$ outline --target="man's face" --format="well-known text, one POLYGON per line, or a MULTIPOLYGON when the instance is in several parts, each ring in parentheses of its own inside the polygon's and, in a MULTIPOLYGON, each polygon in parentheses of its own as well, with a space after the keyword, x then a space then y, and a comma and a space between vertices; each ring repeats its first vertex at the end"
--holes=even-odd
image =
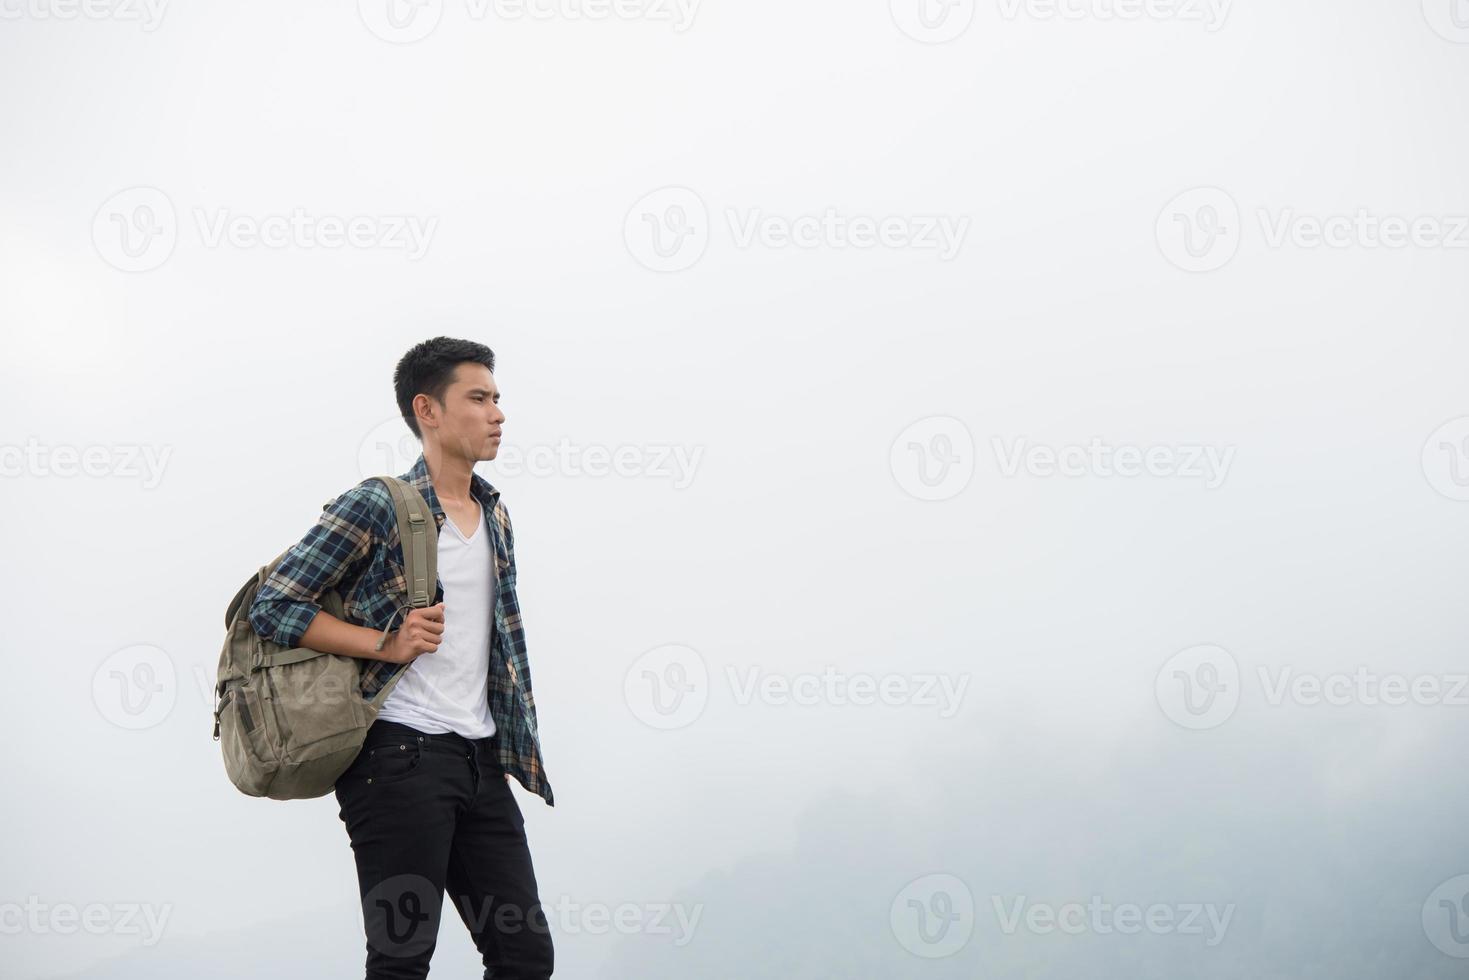
POLYGON ((501 428, 506 418, 498 407, 499 393, 492 374, 483 364, 464 363, 456 366, 454 378, 445 392, 443 405, 430 404, 440 422, 437 431, 441 448, 471 461, 493 460, 499 451, 501 428))

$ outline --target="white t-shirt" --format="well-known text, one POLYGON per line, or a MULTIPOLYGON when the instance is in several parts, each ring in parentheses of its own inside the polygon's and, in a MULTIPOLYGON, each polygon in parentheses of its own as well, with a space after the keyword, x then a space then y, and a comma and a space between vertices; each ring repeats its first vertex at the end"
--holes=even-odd
POLYGON ((468 539, 447 516, 438 538, 438 575, 444 591, 445 631, 436 652, 418 655, 399 678, 377 717, 409 725, 431 735, 452 731, 471 739, 488 737, 496 731, 487 703, 488 673, 496 589, 493 552, 483 505, 477 527, 468 539))

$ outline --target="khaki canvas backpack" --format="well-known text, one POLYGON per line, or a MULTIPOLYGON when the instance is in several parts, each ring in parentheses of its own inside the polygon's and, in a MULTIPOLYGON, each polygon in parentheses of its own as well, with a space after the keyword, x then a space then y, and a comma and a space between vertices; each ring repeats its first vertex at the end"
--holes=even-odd
MULTIPOLYGON (((249 611, 258 590, 287 553, 283 552, 246 582, 231 601, 224 617, 227 632, 217 670, 213 739, 221 742, 226 771, 233 784, 246 795, 281 800, 318 798, 332 792, 336 781, 358 755, 367 731, 404 670, 400 670, 370 701, 362 697, 358 659, 301 648, 288 648, 257 635, 249 621, 249 611)), ((437 585, 437 530, 424 497, 415 487, 395 477, 374 477, 390 490, 396 510, 410 607, 428 607, 437 585)), ((330 589, 319 598, 322 609, 342 619, 343 597, 330 589)), ((375 647, 381 651, 392 625, 391 621, 375 647)))

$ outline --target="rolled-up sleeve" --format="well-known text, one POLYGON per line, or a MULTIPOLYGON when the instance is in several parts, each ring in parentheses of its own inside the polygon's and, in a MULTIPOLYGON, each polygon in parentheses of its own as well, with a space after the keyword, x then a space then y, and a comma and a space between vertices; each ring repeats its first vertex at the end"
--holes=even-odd
POLYGON ((315 526, 296 544, 292 546, 259 589, 249 612, 249 622, 258 635, 287 647, 296 647, 320 608, 320 597, 326 590, 357 580, 372 549, 383 492, 376 483, 366 483, 347 491, 324 510, 315 526))

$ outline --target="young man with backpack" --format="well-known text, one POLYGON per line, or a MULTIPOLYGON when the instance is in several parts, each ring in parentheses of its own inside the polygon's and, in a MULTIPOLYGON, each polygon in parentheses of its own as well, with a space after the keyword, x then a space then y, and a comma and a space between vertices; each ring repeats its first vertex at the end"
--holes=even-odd
POLYGON ((499 408, 492 350, 476 342, 438 337, 415 346, 398 363, 394 377, 396 400, 407 425, 422 442, 422 455, 401 479, 419 489, 436 523, 438 581, 425 583, 431 605, 409 609, 398 520, 391 495, 379 481, 364 481, 335 500, 260 586, 248 615, 255 633, 283 645, 360 658, 361 694, 368 699, 395 681, 353 762, 336 782, 335 793, 354 853, 367 937, 367 979, 426 977, 437 936, 445 888, 481 954, 487 978, 546 978, 552 974, 553 950, 520 813, 508 779, 555 804, 544 770, 515 581, 514 541, 508 512, 496 489, 472 469, 477 462, 496 458, 505 416, 499 408), (318 602, 326 589, 342 594, 344 619, 328 614, 318 602))

